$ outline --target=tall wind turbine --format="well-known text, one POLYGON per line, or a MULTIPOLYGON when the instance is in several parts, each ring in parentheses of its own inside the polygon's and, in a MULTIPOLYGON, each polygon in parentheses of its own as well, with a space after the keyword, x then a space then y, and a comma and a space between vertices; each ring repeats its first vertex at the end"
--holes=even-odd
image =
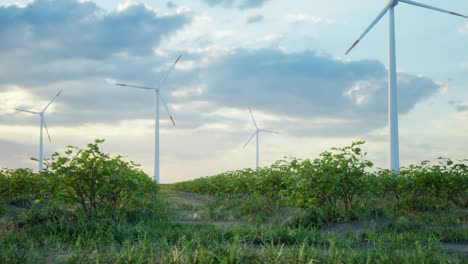
POLYGON ((466 18, 468 17, 464 15, 413 1, 407 0, 387 0, 387 4, 377 17, 368 27, 364 32, 353 44, 346 53, 347 54, 352 50, 383 17, 388 11, 389 15, 389 60, 388 107, 388 112, 390 135, 390 169, 396 172, 398 172, 400 168, 399 159, 399 147, 398 124, 398 113, 397 90, 396 54, 395 39, 395 20, 394 9, 399 2, 436 11, 466 18))
POLYGON ((159 110, 160 100, 161 100, 171 120, 173 125, 176 126, 173 118, 165 101, 160 92, 160 89, 170 73, 181 58, 181 54, 172 65, 166 73, 160 80, 157 88, 132 85, 121 83, 117 83, 114 85, 129 87, 137 88, 147 90, 151 90, 155 92, 156 101, 155 118, 155 147, 154 152, 155 150, 154 165, 154 179, 159 185, 160 181, 160 168, 159 163, 160 157, 159 148, 160 150, 159 137, 159 127, 160 115, 159 110))
POLYGON ((39 165, 38 170, 40 173, 43 169, 43 128, 45 128, 50 143, 51 141, 50 135, 49 133, 44 114, 47 109, 62 92, 61 90, 44 108, 43 110, 39 112, 21 109, 17 108, 13 108, 14 110, 27 113, 39 115, 40 117, 40 132, 39 153, 39 165))
POLYGON ((254 125, 256 129, 256 130, 244 146, 243 148, 245 148, 256 135, 256 169, 259 169, 259 136, 260 132, 270 133, 279 134, 278 132, 260 129, 258 127, 251 110, 249 106, 249 111, 254 125))

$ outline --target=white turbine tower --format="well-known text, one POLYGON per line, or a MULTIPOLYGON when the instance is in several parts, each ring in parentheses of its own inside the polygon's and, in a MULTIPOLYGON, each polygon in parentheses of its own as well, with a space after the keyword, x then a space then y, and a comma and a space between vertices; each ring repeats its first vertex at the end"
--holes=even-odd
POLYGON ((259 169, 259 136, 260 132, 270 133, 279 134, 278 132, 260 129, 259 129, 252 113, 251 109, 249 107, 249 111, 254 125, 256 129, 256 130, 244 146, 243 148, 245 148, 256 135, 256 169, 259 169))
POLYGON ((51 140, 47 125, 45 119, 44 114, 47 109, 62 92, 61 90, 44 108, 41 112, 39 112, 27 110, 17 108, 13 108, 14 110, 27 113, 39 115, 40 117, 40 132, 39 153, 39 162, 38 171, 41 172, 43 168, 43 128, 45 127, 49 142, 51 142, 51 140))
POLYGON ((160 80, 157 88, 132 85, 121 83, 117 83, 114 85, 143 89, 147 90, 151 90, 155 92, 156 101, 155 116, 155 147, 154 152, 155 150, 154 165, 154 178, 159 185, 160 181, 160 169, 159 162, 160 158, 159 148, 160 150, 159 137, 159 123, 160 119, 159 108, 160 100, 161 100, 174 126, 176 125, 167 105, 160 92, 160 89, 170 73, 178 62, 182 56, 179 56, 166 73, 160 80))
POLYGON ((347 54, 354 48, 381 19, 388 11, 389 15, 389 72, 388 106, 390 138, 390 169, 396 172, 398 172, 400 168, 399 161, 399 147, 398 124, 398 113, 397 90, 396 54, 395 41, 395 20, 394 9, 399 2, 436 11, 437 11, 466 18, 468 17, 457 13, 409 0, 387 0, 388 3, 373 22, 368 27, 364 32, 353 44, 346 53, 347 54))

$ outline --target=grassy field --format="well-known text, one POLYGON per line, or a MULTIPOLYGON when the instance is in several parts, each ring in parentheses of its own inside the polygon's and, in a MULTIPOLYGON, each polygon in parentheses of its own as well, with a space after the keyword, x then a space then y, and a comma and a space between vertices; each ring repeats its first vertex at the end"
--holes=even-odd
POLYGON ((284 207, 260 196, 239 196, 217 197, 177 191, 171 186, 161 186, 157 201, 153 206, 126 216, 117 220, 105 219, 80 219, 57 210, 56 212, 44 211, 34 205, 6 206, 2 211, 0 235, 0 262, 5 263, 365 263, 467 263, 468 230, 467 226, 468 210, 423 212, 403 216, 379 215, 363 220, 355 220, 350 222, 319 225, 308 224, 307 212, 300 209, 284 207))
POLYGON ((361 150, 341 149, 338 154, 326 155, 314 161, 283 161, 258 171, 244 170, 177 184, 157 186, 132 163, 101 153, 94 143, 88 149, 59 156, 49 162, 44 172, 38 175, 29 170, 3 170, 0 174, 0 263, 468 263, 468 211, 466 204, 467 181, 466 166, 445 160, 443 165, 413 167, 402 171, 399 176, 379 172, 365 173, 367 160, 354 156, 361 150), (341 155, 343 151, 352 150, 352 155, 341 155))

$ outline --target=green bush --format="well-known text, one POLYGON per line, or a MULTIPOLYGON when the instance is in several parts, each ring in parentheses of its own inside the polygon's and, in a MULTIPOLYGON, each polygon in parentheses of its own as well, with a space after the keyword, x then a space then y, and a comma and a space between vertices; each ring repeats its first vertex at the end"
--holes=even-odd
POLYGON ((49 191, 57 201, 64 202, 70 205, 80 204, 82 209, 88 213, 92 212, 115 211, 124 207, 124 205, 148 199, 156 194, 157 186, 144 172, 137 168, 138 165, 132 162, 124 161, 122 156, 112 157, 100 151, 98 144, 103 142, 103 140, 97 140, 92 144, 88 144, 86 149, 79 149, 70 145, 63 155, 56 153, 47 161, 44 173, 47 179, 49 191))
POLYGON ((420 211, 456 207, 466 207, 468 194, 468 167, 464 163, 466 160, 456 163, 449 159, 443 158, 439 158, 438 164, 432 165, 427 161, 422 162, 421 165, 412 165, 407 168, 402 168, 398 179, 403 199, 398 205, 403 209, 420 211))
POLYGON ((30 169, 4 169, 0 171, 0 202, 5 203, 12 203, 18 205, 29 205, 33 199, 37 199, 41 196, 41 192, 43 188, 45 183, 44 178, 40 175, 34 172, 30 169))
POLYGON ((301 163, 297 168, 299 177, 295 177, 296 187, 301 192, 294 192, 290 199, 297 201, 302 201, 307 202, 298 205, 305 206, 317 206, 326 205, 337 208, 343 205, 346 211, 352 210, 353 202, 356 196, 366 193, 367 189, 367 174, 365 170, 372 167, 373 164, 369 161, 365 160, 366 153, 362 153, 360 146, 364 142, 358 142, 344 148, 333 148, 331 152, 327 151, 320 154, 320 158, 315 159, 313 162, 307 160, 301 163))
POLYGON ((315 222, 343 221, 363 217, 367 215, 382 215, 383 209, 401 213, 411 211, 422 211, 464 207, 468 207, 468 172, 467 159, 457 162, 442 157, 436 165, 424 161, 419 165, 412 165, 403 169, 398 173, 388 170, 379 169, 371 172, 373 164, 366 159, 366 154, 360 149, 364 142, 355 142, 350 146, 342 148, 335 148, 321 153, 319 157, 313 160, 308 159, 304 160, 293 159, 287 160, 280 160, 271 166, 255 170, 248 169, 223 173, 218 175, 175 184, 176 189, 187 191, 222 196, 237 194, 259 194, 286 205, 305 208, 310 212, 311 219, 315 222))

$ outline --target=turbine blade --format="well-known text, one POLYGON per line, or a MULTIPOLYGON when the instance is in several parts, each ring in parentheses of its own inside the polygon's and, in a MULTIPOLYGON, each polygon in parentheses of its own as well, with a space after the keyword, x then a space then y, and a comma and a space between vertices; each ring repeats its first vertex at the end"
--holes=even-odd
POLYGON ((347 55, 362 39, 366 36, 369 32, 380 20, 392 6, 394 4, 393 1, 389 1, 389 2, 386 6, 373 21, 366 29, 361 35, 353 44, 347 51, 345 54, 347 55))
POLYGON ((279 132, 268 130, 262 130, 264 129, 260 130, 260 131, 268 133, 279 134, 281 134, 279 132))
POLYGON ((416 6, 428 9, 445 13, 457 16, 459 16, 464 18, 468 18, 468 16, 463 15, 458 13, 446 10, 436 7, 424 4, 419 3, 414 1, 408 0, 401 0, 398 2, 402 2, 407 4, 416 6))
POLYGON ((257 130, 258 130, 258 127, 253 115, 253 114, 250 107, 249 106, 249 111, 253 122, 257 130))
POLYGON ((43 119, 43 123, 46 130, 47 135, 49 140, 49 142, 51 142, 51 138, 48 130, 48 128, 44 117, 43 119))
POLYGON ((178 62, 182 56, 183 55, 179 55, 177 59, 175 61, 170 68, 160 80, 159 83, 158 87, 161 88, 164 83, 166 80, 169 74, 171 73, 175 66, 178 62))
POLYGON ((175 127, 175 123, 173 118, 165 101, 162 95, 159 93, 160 98, 170 118, 172 122, 174 127, 175 127))
POLYGON ((120 86, 129 87, 142 89, 151 90, 157 90, 157 88, 147 87, 142 86, 132 85, 121 83, 115 83, 116 86, 120 86))
POLYGON ((259 130, 255 131, 253 135, 251 136, 247 142, 243 147, 244 148, 248 145, 253 138, 258 132, 258 131, 259 130))
POLYGON ((15 108, 11 108, 17 111, 24 112, 32 114, 41 114, 38 112, 32 111, 21 109, 15 108))
POLYGON ((59 91, 55 97, 50 101, 42 111, 43 112, 47 111, 46 110, 55 100, 62 92, 64 90, 60 90, 62 91, 59 91))
POLYGON ((150 90, 158 90, 162 85, 167 78, 169 74, 173 69, 180 59, 181 57, 181 55, 180 54, 174 63, 173 63, 171 67, 160 80, 159 83, 158 88, 141 86, 128 84, 122 83, 116 83, 113 85, 128 87, 143 89, 150 90))

